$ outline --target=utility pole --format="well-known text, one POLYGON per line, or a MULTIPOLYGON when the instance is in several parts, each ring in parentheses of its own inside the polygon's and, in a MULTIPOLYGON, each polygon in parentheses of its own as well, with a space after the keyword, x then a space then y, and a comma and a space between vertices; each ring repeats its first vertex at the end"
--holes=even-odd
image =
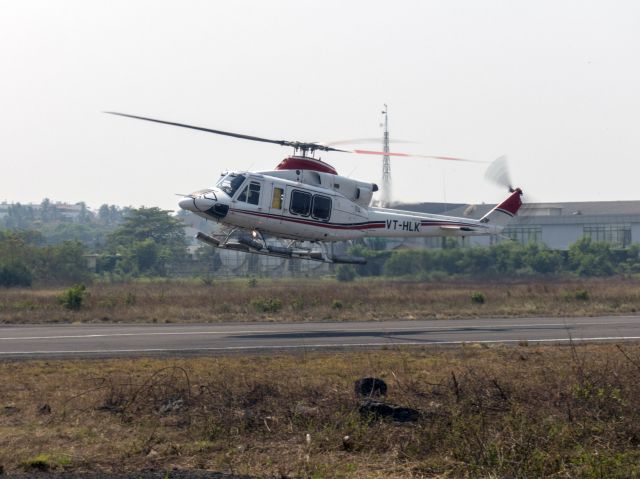
POLYGON ((391 203, 391 172, 389 150, 388 111, 387 104, 384 104, 384 110, 381 112, 384 117, 383 151, 382 176, 382 185, 381 206, 386 207, 391 203))

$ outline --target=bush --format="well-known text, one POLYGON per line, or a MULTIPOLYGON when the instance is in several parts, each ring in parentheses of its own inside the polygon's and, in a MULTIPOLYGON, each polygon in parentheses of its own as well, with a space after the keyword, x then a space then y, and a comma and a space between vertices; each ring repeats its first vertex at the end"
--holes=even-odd
POLYGON ((276 298, 254 298, 249 304, 257 311, 263 313, 274 313, 279 311, 282 307, 282 303, 280 299, 276 298))
POLYGON ((585 301, 589 300, 589 294, 587 290, 579 290, 574 293, 574 297, 576 300, 585 301))
POLYGON ((337 300, 333 300, 332 307, 334 309, 342 309, 343 307, 343 303, 341 300, 335 299, 337 300))
POLYGON ((485 296, 480 292, 473 292, 471 295, 471 299, 473 303, 482 304, 486 303, 485 302, 485 296))
POLYGON ((51 466, 51 459, 48 455, 42 454, 38 455, 28 459, 22 463, 25 470, 29 470, 33 469, 41 471, 48 471, 51 466))
POLYGON ((80 284, 72 287, 63 293, 59 299, 61 305, 67 309, 76 311, 81 309, 86 289, 85 285, 80 284))

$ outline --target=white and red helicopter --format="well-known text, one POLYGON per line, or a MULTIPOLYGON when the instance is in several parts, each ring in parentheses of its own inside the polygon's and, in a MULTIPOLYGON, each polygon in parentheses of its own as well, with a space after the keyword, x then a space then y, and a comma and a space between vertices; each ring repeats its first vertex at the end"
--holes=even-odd
MULTIPOLYGON (((383 153, 366 150, 342 150, 322 143, 275 140, 116 112, 105 113, 244 139, 292 147, 295 153, 281 161, 274 170, 257 172, 233 171, 223 173, 214 186, 193 192, 179 201, 180 208, 230 227, 230 232, 216 237, 200 232, 196 235, 197 239, 214 247, 279 257, 308 259, 332 263, 363 264, 365 258, 333 254, 332 242, 374 237, 421 237, 499 235, 507 224, 517 213, 522 204, 522 189, 509 186, 509 196, 480 219, 445 216, 371 206, 373 195, 379 188, 376 184, 352 179, 339 175, 335 168, 313 156, 315 151, 329 151, 382 155, 383 153), (267 241, 270 236, 288 241, 284 245, 267 241)), ((392 156, 417 156, 447 160, 461 160, 456 158, 395 153, 384 153, 392 156)), ((502 163, 494 168, 504 168, 502 163)))

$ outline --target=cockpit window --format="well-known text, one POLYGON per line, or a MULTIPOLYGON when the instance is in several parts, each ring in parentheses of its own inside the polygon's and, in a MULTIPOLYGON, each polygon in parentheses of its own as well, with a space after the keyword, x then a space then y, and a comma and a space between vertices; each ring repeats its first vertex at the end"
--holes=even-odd
POLYGON ((231 197, 235 194, 239 187, 242 185, 246 178, 244 175, 235 173, 229 173, 219 179, 215 185, 231 197))
POLYGON ((238 196, 237 201, 245 202, 256 205, 259 205, 260 193, 261 185, 257 182, 251 181, 242 191, 238 196))

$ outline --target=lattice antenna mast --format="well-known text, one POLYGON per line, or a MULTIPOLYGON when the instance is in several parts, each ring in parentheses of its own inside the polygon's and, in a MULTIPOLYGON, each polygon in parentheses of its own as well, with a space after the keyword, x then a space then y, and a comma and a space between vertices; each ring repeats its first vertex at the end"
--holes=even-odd
POLYGON ((384 118, 383 149, 382 178, 382 185, 381 206, 385 207, 389 205, 391 201, 391 169, 389 151, 389 141, 388 118, 388 109, 387 104, 384 104, 384 110, 381 112, 384 118))

